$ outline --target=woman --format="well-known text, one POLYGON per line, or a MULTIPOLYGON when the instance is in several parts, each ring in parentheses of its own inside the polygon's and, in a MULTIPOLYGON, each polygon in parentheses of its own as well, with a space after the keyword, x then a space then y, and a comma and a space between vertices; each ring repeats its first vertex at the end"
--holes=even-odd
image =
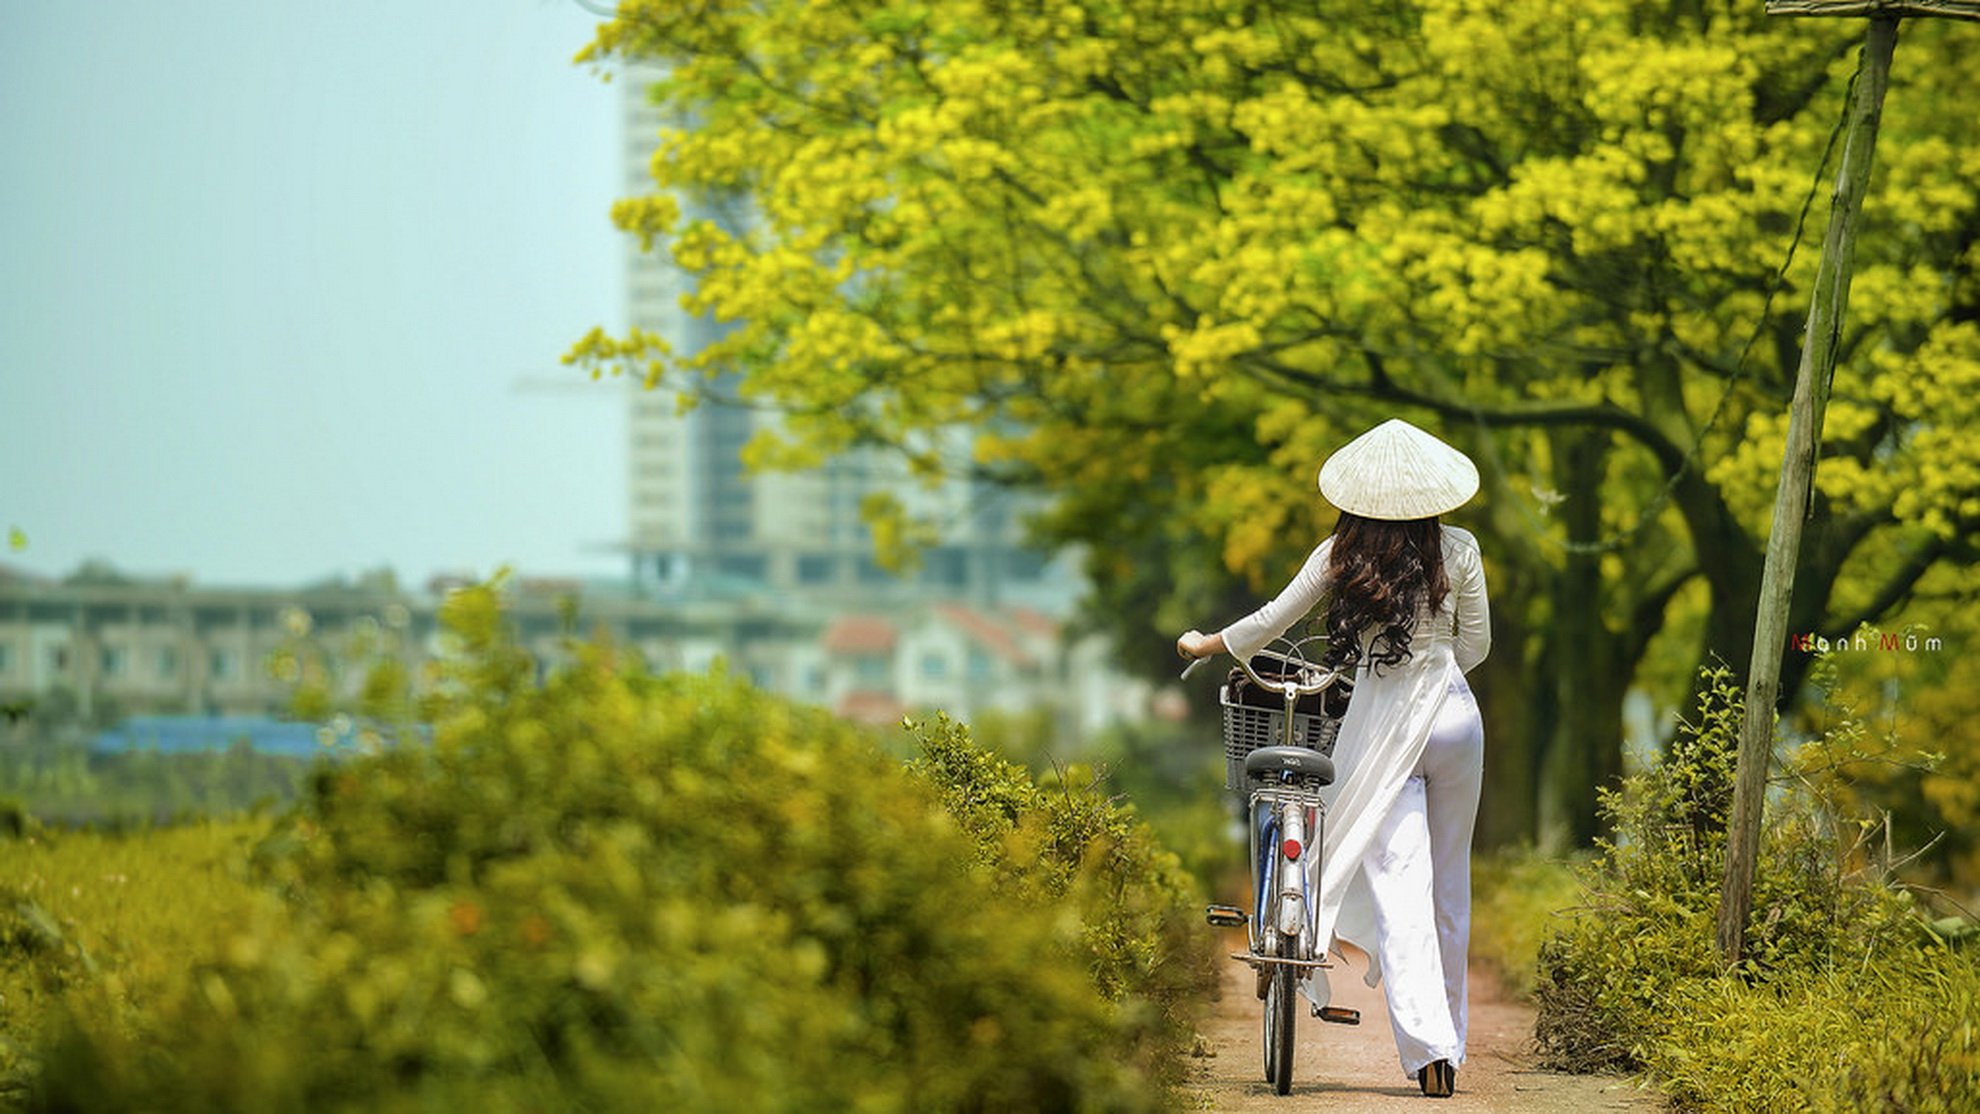
MULTIPOLYGON (((1178 637, 1178 652, 1191 659, 1224 652, 1247 658, 1326 600, 1327 662, 1353 668, 1355 688, 1332 755, 1341 776, 1331 791, 1317 914, 1320 941, 1350 941, 1371 956, 1368 984, 1384 983, 1401 1064, 1428 1096, 1449 1097, 1465 1051, 1470 845, 1482 774, 1483 725, 1463 674, 1485 658, 1490 641, 1485 581, 1478 543, 1470 533, 1437 520, 1469 500, 1479 486, 1476 468, 1463 454, 1406 422, 1391 419, 1331 455, 1318 474, 1321 494, 1342 512, 1333 534, 1316 547, 1292 582, 1270 603, 1212 636, 1192 630, 1178 637)), ((1318 1005, 1328 1001, 1322 974, 1309 989, 1318 1005)))

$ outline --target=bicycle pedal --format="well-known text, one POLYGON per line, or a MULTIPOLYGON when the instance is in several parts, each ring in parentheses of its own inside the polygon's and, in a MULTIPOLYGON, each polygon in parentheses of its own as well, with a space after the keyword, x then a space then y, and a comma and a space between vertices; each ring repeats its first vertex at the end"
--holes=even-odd
POLYGON ((1247 924, 1248 918, 1242 910, 1234 907, 1214 904, 1206 908, 1206 920, 1212 926, 1225 928, 1242 927, 1247 924))
POLYGON ((1312 1013, 1322 1021, 1338 1024, 1353 1025, 1360 1025, 1360 1012, 1346 1007, 1316 1007, 1312 1013))

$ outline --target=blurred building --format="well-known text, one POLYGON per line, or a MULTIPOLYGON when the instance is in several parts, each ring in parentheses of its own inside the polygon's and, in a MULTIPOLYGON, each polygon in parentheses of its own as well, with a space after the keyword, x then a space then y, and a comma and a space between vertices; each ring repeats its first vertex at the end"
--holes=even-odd
MULTIPOLYGON (((1053 710, 1067 742, 1140 712, 1146 690, 1116 679, 1098 639, 1074 637, 1044 613, 1024 607, 986 609, 955 602, 911 602, 879 612, 852 612, 765 595, 662 601, 612 584, 517 577, 505 592, 515 635, 545 676, 573 659, 573 639, 605 639, 636 654, 655 671, 707 671, 718 662, 761 687, 878 727, 938 708, 961 720, 988 711, 1053 710)), ((405 667, 415 689, 426 683, 426 667, 450 652, 438 615, 448 593, 467 582, 438 579, 418 589, 402 589, 389 574, 288 589, 203 588, 184 578, 134 578, 96 565, 59 580, 0 569, 0 704, 92 727, 114 724, 129 716, 282 717, 290 709, 299 677, 284 665, 301 655, 329 664, 329 688, 346 703, 355 702, 371 657, 388 654, 405 667)))

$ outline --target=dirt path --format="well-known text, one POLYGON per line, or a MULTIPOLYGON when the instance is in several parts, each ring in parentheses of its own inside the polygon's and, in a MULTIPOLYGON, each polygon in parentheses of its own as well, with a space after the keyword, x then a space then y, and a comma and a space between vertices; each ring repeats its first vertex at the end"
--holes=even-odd
MULTIPOLYGON (((1334 1004, 1361 1010, 1360 1026, 1330 1024, 1302 1015, 1298 1022, 1292 1093, 1278 1097, 1263 1079, 1261 1012, 1250 967, 1226 960, 1221 994, 1204 1026, 1202 1055, 1192 1061, 1184 1106, 1229 1112, 1412 1111, 1416 1114, 1458 1114, 1469 1111, 1529 1111, 1551 1114, 1618 1111, 1657 1114, 1667 1109, 1660 1097, 1619 1078, 1555 1074, 1532 1067, 1533 1010, 1502 996, 1489 978, 1473 973, 1468 1060, 1457 1072, 1457 1094, 1449 1100, 1427 1100, 1413 1080, 1402 1074, 1381 991, 1364 985, 1365 962, 1355 954, 1348 965, 1331 971, 1334 1004)), ((1226 951, 1242 949, 1240 934, 1226 951)))

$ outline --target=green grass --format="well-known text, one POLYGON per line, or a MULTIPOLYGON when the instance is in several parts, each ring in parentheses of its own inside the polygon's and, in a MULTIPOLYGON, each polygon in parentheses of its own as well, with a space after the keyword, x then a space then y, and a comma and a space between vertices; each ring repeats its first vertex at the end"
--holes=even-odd
POLYGON ((0 1018, 0 1098, 19 1098, 38 1062, 37 1051, 69 1012, 118 1032, 135 1035, 147 1026, 151 1010, 223 936, 223 926, 236 925, 261 891, 248 878, 248 855, 269 826, 266 820, 246 819, 108 834, 86 830, 60 831, 37 829, 0 842, 0 1018))
POLYGON ((1509 995, 1530 1000, 1535 989, 1539 950, 1546 938, 1561 928, 1565 916, 1585 899, 1577 871, 1587 869, 1589 856, 1546 856, 1530 849, 1476 854, 1473 861, 1473 907, 1471 953, 1474 962, 1490 970, 1509 995))
POLYGON ((1980 966, 1974 954, 1928 945, 1844 969, 1797 973, 1755 984, 1732 976, 1689 983, 1675 997, 1661 1039, 1645 1050, 1649 1072, 1686 1109, 1760 1114, 1883 1110, 1959 1114, 1980 1106, 1980 966))

